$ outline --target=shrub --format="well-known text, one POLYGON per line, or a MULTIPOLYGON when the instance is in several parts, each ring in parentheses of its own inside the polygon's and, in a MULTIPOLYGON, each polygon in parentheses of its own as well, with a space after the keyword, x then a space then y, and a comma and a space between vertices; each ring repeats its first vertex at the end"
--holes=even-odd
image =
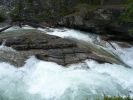
POLYGON ((104 100, 130 100, 132 99, 128 96, 126 97, 116 96, 112 97, 104 96, 104 100))
POLYGON ((121 18, 122 22, 127 23, 133 23, 133 0, 128 0, 126 3, 126 9, 124 13, 122 14, 120 18, 121 18))

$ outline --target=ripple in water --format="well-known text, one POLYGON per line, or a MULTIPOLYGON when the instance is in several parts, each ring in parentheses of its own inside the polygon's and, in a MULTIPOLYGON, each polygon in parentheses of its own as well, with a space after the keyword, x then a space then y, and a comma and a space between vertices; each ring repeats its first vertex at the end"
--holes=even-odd
MULTIPOLYGON (((100 64, 92 60, 87 60, 82 64, 74 64, 69 66, 69 68, 66 68, 55 63, 51 62, 41 61, 37 59, 33 56, 27 60, 25 65, 21 68, 18 69, 8 63, 0 62, 0 100, 95 100, 98 98, 102 98, 104 94, 112 96, 118 96, 116 95, 126 96, 128 95, 133 96, 133 77, 132 79, 133 73, 133 69, 128 69, 123 66, 115 64, 100 64)), ((129 51, 121 48, 121 53, 128 51, 128 55, 122 55, 121 58, 124 59, 128 57, 132 58, 132 48, 127 48, 130 50, 129 51)), ((85 40, 90 41, 91 39, 90 36, 81 33, 80 38, 81 40, 85 40), (81 37, 83 36, 84 38, 81 37)), ((78 31, 73 31, 75 35, 80 34, 76 32, 78 31)), ((130 63, 131 61, 132 63, 132 59, 128 59, 130 63)), ((70 33, 69 36, 71 37, 70 33)), ((118 51, 121 54, 118 54, 118 55, 122 54, 118 51)))
POLYGON ((104 94, 113 96, 116 95, 120 95, 124 96, 129 94, 130 89, 133 89, 132 86, 132 78, 133 70, 128 71, 127 68, 125 72, 124 68, 117 65, 103 64, 99 64, 93 61, 86 61, 86 64, 91 68, 89 69, 84 69, 82 68, 82 64, 75 65, 71 65, 71 67, 69 68, 64 68, 64 67, 51 62, 40 61, 33 57, 29 58, 27 62, 23 68, 18 69, 6 63, 0 63, 0 100, 87 100, 88 97, 89 99, 90 100, 95 100, 95 99, 103 96, 104 94), (79 66, 76 68, 74 67, 79 66), (124 77, 122 76, 127 75, 124 77), (118 75, 115 74, 118 73, 118 75))

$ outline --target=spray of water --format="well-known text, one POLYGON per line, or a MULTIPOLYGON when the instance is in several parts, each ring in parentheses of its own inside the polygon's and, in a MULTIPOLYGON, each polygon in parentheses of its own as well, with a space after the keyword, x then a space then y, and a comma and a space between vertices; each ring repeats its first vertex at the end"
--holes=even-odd
MULTIPOLYGON (((0 100, 97 100, 95 99, 100 98, 102 99, 104 94, 106 95, 115 96, 119 95, 124 96, 128 95, 133 96, 133 69, 129 69, 121 65, 113 64, 104 63, 106 64, 100 64, 92 60, 88 60, 84 61, 84 63, 75 64, 71 65, 67 68, 64 67, 52 62, 41 61, 32 56, 27 60, 25 65, 19 69, 7 63, 1 62, 0 63, 0 100)), ((48 34, 58 35, 62 37, 71 37, 90 42, 94 42, 96 40, 93 40, 92 36, 83 33, 78 31, 73 30, 65 29, 65 31, 61 31, 58 29, 56 29, 52 31, 54 32, 48 32, 48 34)), ((131 65, 133 64, 132 58, 133 56, 132 54, 133 48, 129 48, 125 49, 121 48, 118 45, 114 47, 116 47, 118 51, 108 48, 106 49, 111 50, 115 53, 118 52, 118 56, 120 56, 124 61, 124 59, 128 59, 130 61, 126 62, 131 65)), ((5 50, 7 49, 3 49, 1 50, 5 50)))

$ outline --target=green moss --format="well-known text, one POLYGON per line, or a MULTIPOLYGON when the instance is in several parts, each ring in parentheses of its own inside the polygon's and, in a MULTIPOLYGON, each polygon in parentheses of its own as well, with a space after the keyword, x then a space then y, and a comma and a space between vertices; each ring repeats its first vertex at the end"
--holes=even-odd
POLYGON ((120 15, 120 20, 124 23, 133 23, 133 0, 128 0, 126 3, 126 9, 124 13, 122 13, 121 17, 120 15))

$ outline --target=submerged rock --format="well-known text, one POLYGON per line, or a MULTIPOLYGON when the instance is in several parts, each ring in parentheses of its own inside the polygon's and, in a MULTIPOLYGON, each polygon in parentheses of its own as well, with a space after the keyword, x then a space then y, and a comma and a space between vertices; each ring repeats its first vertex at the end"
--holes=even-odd
POLYGON ((12 33, 12 32, 0 34, 0 43, 3 43, 1 42, 6 41, 5 45, 9 47, 11 47, 18 51, 8 51, 0 50, 0 61, 9 62, 9 63, 19 67, 23 66, 25 62, 25 60, 34 55, 37 59, 53 62, 55 62, 61 65, 65 66, 67 65, 81 62, 87 59, 92 59, 97 61, 101 63, 113 63, 122 64, 120 63, 116 59, 114 60, 110 60, 113 59, 113 58, 107 59, 107 56, 100 56, 103 55, 99 53, 91 48, 92 47, 90 44, 90 48, 84 48, 84 46, 80 46, 85 44, 78 45, 80 44, 79 42, 68 39, 63 39, 59 37, 50 35, 48 35, 39 31, 33 30, 35 31, 28 32, 30 31, 24 31, 20 33, 12 33))

